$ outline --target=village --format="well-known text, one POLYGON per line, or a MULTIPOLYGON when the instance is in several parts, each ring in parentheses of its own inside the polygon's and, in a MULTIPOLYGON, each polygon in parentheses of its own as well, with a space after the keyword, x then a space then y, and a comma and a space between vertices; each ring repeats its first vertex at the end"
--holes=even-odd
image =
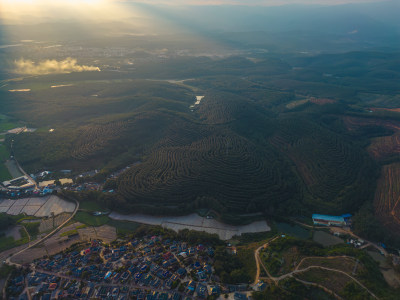
MULTIPOLYGON (((86 243, 76 244, 56 255, 36 260, 23 271, 15 272, 15 276, 8 282, 7 293, 10 299, 59 299, 63 298, 76 299, 89 299, 93 298, 102 299, 171 299, 175 300, 196 298, 205 299, 210 296, 216 298, 222 293, 233 293, 234 299, 247 299, 245 291, 251 290, 250 285, 223 285, 213 269, 215 249, 209 245, 197 244, 190 244, 184 241, 175 241, 158 236, 146 236, 141 239, 118 240, 110 244, 106 244, 96 240, 86 243)), ((225 255, 235 255, 228 247, 225 255)), ((262 288, 266 285, 261 283, 253 288, 262 288)))
MULTIPOLYGON (((49 171, 42 171, 35 174, 25 175, 0 183, 0 196, 13 199, 23 198, 29 196, 36 196, 41 197, 52 194, 60 190, 66 190, 79 192, 86 191, 101 191, 105 193, 114 193, 114 189, 103 190, 103 185, 90 179, 98 173, 97 169, 73 176, 71 176, 71 170, 59 170, 57 175, 49 171)), ((109 175, 106 179, 111 179, 115 178, 120 174, 130 168, 128 166, 109 175)))

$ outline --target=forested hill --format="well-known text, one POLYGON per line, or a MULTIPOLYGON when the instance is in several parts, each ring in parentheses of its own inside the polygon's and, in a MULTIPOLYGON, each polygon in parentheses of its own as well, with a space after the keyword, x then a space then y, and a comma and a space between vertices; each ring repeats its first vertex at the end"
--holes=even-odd
POLYGON ((400 75, 397 54, 363 53, 310 56, 288 55, 280 56, 263 53, 246 54, 219 58, 191 57, 173 57, 167 60, 158 58, 135 65, 135 69, 122 72, 106 71, 33 77, 10 83, 1 90, 1 105, 7 114, 39 129, 35 132, 6 137, 14 140, 15 155, 27 171, 71 169, 76 173, 94 169, 102 170, 94 180, 103 181, 111 172, 133 165, 113 183, 118 195, 99 195, 99 201, 104 201, 111 207, 126 211, 141 211, 149 213, 186 213, 202 207, 212 208, 227 219, 234 219, 236 215, 259 212, 269 215, 296 215, 314 212, 338 214, 347 212, 354 213, 367 202, 372 203, 380 171, 380 164, 397 161, 399 157, 395 146, 389 150, 377 144, 376 138, 386 139, 398 130, 396 80, 400 75), (31 89, 24 93, 10 93, 9 89, 31 89), (381 121, 389 117, 391 121, 381 121), (371 70, 371 61, 375 67, 371 70))

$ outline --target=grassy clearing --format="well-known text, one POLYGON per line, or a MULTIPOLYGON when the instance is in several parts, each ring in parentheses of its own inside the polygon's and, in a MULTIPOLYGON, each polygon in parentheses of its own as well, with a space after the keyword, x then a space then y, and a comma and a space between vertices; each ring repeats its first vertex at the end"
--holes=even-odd
POLYGON ((74 220, 90 226, 100 226, 105 224, 109 222, 110 220, 108 216, 94 216, 89 213, 81 211, 78 211, 76 215, 74 216, 74 220))
POLYGON ((91 211, 104 211, 108 209, 104 207, 104 206, 97 202, 93 201, 82 201, 84 202, 80 202, 80 206, 78 207, 82 210, 91 211))
POLYGON ((13 237, 4 237, 6 236, 0 237, 0 252, 19 246, 29 242, 29 239, 27 234, 23 228, 20 229, 21 239, 15 241, 13 237))
POLYGON ((4 145, 0 145, 0 181, 4 181, 12 179, 12 177, 8 169, 4 164, 4 163, 10 156, 10 154, 8 150, 4 145))
POLYGON ((40 222, 33 222, 31 223, 24 223, 23 226, 24 226, 31 237, 33 239, 39 234, 39 230, 40 222))
POLYGON ((75 229, 74 229, 72 230, 71 230, 64 232, 61 234, 60 233, 60 237, 63 237, 73 235, 78 233, 79 232, 75 229))
POLYGON ((87 227, 87 225, 85 224, 83 224, 76 227, 76 228, 62 233, 61 235, 60 233, 60 237, 68 236, 73 235, 78 233, 78 229, 82 229, 87 227))
POLYGON ((6 145, 0 145, 0 161, 3 162, 7 160, 10 156, 10 154, 8 150, 5 146, 6 145))
POLYGON ((3 163, 0 163, 0 180, 1 182, 6 181, 12 179, 12 177, 7 168, 3 163))
POLYGON ((0 132, 7 131, 20 126, 19 125, 19 124, 11 122, 2 122, 4 123, 0 123, 0 132))
POLYGON ((114 227, 118 230, 117 231, 118 236, 123 236, 134 233, 141 225, 141 224, 133 222, 119 221, 114 220, 110 219, 109 223, 107 224, 114 227))
POLYGON ((304 99, 302 100, 298 100, 291 102, 286 105, 286 108, 291 109, 295 108, 304 104, 310 101, 308 99, 304 99))

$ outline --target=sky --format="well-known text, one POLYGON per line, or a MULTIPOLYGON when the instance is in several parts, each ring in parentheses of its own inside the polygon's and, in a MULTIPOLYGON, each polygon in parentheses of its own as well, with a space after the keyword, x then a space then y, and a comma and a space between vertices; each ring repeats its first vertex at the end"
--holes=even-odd
POLYGON ((153 22, 152 16, 163 10, 171 14, 177 13, 181 10, 173 11, 175 5, 181 9, 192 5, 207 6, 217 5, 222 6, 226 5, 257 6, 267 7, 294 4, 319 5, 333 5, 353 3, 376 3, 400 1, 398 0, 0 0, 0 23, 7 24, 26 24, 45 23, 51 20, 72 20, 101 22, 108 21, 114 22, 128 20, 137 24, 146 24, 146 22, 153 22), (138 4, 136 5, 126 6, 127 3, 138 4))
POLYGON ((375 2, 390 1, 388 0, 244 0, 181 0, 167 0, 169 1, 157 0, 114 0, 114 2, 138 2, 151 4, 158 3, 167 4, 202 5, 252 5, 250 6, 259 5, 265 6, 272 5, 277 5, 300 4, 304 4, 308 5, 313 4, 334 5, 348 3, 360 3, 375 2))
MULTIPOLYGON (((121 7, 123 3, 143 3, 151 5, 177 5, 181 6, 186 5, 199 5, 203 6, 210 5, 233 5, 256 6, 272 6, 294 4, 304 4, 311 5, 316 4, 331 5, 335 5, 347 3, 368 3, 373 2, 394 1, 392 0, 0 0, 0 18, 5 19, 19 18, 21 20, 28 15, 38 17, 59 16, 61 19, 69 14, 82 15, 82 17, 89 17, 89 11, 91 16, 110 18, 127 16, 127 12, 121 7)), ((133 14, 134 10, 128 13, 133 14)))

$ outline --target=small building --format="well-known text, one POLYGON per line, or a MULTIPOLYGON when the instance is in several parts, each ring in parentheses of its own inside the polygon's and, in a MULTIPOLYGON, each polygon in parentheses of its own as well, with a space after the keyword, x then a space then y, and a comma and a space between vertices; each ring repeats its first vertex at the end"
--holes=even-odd
POLYGON ((232 246, 226 248, 226 252, 231 255, 235 255, 237 254, 237 250, 236 247, 232 246))
POLYGON ((351 214, 347 214, 340 216, 333 216, 327 215, 313 214, 312 217, 314 225, 333 226, 348 226, 351 222, 350 217, 351 219, 351 214))
POLYGON ((15 178, 9 181, 6 181, 2 182, 2 185, 8 189, 11 190, 24 190, 32 188, 36 187, 35 186, 35 182, 30 178, 26 176, 20 176, 22 177, 15 178))
POLYGON ((256 285, 255 288, 257 291, 263 291, 265 290, 267 286, 265 282, 264 284, 264 282, 260 280, 256 285))
POLYGON ((220 294, 220 290, 219 286, 209 285, 208 288, 208 294, 214 296, 218 295, 220 294))

